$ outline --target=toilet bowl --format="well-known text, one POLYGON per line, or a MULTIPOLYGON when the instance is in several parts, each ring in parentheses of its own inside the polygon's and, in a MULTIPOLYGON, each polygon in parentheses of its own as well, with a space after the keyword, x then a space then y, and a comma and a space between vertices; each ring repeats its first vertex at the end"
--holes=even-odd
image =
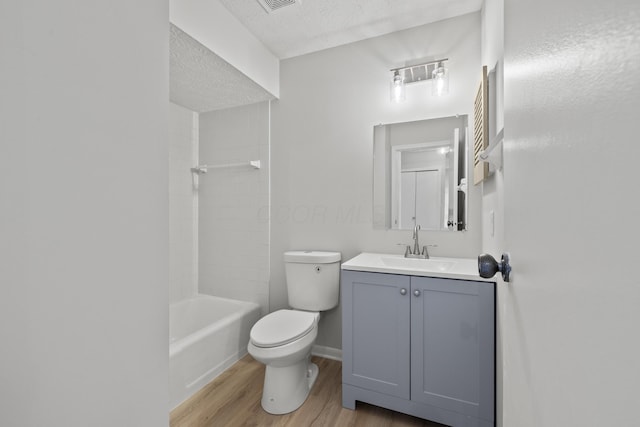
POLYGON ((317 336, 317 324, 319 317, 319 313, 307 312, 292 310, 280 310, 266 316, 258 321, 252 329, 248 350, 254 359, 266 365, 263 393, 261 403, 264 410, 272 414, 283 414, 291 412, 298 408, 306 400, 307 396, 317 377, 318 369, 316 365, 310 362, 311 350, 317 336))
POLYGON ((301 251, 293 251, 284 253, 288 298, 291 309, 278 310, 263 317, 251 328, 248 352, 252 357, 266 366, 262 398, 261 403, 264 410, 272 414, 284 414, 294 411, 304 403, 319 373, 318 366, 310 362, 311 350, 318 333, 319 311, 334 308, 338 305, 339 283, 339 263, 341 256, 339 252, 301 251))

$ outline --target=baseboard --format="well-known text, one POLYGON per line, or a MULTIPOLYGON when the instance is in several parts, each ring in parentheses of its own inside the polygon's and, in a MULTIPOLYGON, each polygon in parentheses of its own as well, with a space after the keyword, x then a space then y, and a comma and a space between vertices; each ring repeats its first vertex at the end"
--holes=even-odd
POLYGON ((312 350, 312 355, 313 355, 339 361, 342 361, 342 350, 330 347, 317 345, 313 345, 312 350))

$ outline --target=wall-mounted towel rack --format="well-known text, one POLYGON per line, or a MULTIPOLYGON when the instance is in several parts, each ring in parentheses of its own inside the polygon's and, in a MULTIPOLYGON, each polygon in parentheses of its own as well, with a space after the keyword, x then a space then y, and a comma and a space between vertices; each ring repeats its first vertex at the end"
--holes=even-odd
POLYGON ((502 168, 502 149, 503 135, 504 129, 501 129, 498 133, 484 150, 479 153, 479 159, 483 162, 489 163, 493 166, 498 170, 502 168))
POLYGON ((215 169, 228 168, 249 166, 256 170, 261 168, 261 160, 252 160, 244 162, 234 163, 215 165, 198 165, 195 167, 191 168, 191 172, 198 174, 198 175, 207 173, 209 169, 215 169))

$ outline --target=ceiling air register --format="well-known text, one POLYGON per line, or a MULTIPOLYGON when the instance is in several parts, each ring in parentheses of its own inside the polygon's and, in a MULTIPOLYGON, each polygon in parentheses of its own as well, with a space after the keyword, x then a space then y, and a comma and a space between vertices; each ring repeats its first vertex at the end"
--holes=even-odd
POLYGON ((283 7, 301 3, 301 0, 257 0, 258 3, 264 8, 267 13, 270 13, 279 9, 283 8, 283 7))

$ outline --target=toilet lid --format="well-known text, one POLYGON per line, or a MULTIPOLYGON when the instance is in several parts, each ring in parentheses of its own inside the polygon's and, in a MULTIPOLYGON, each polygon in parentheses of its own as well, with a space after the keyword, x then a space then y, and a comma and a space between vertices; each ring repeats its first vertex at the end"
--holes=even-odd
POLYGON ((317 313, 283 309, 269 314, 258 321, 251 330, 250 337, 253 344, 258 347, 274 347, 286 344, 292 342, 309 333, 316 325, 317 313))

